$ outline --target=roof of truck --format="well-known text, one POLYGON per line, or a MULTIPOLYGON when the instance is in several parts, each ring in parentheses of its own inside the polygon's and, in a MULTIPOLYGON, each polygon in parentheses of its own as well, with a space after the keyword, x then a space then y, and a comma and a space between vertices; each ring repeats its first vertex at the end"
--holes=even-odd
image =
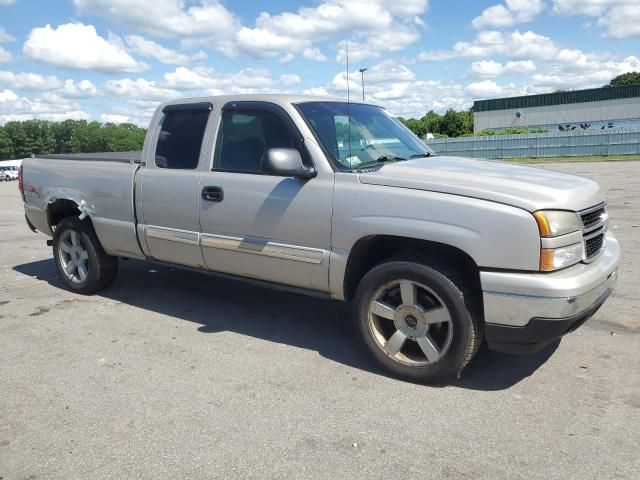
MULTIPOLYGON (((274 103, 280 105, 309 102, 347 102, 346 98, 331 96, 292 94, 240 94, 236 95, 224 95, 176 99, 164 102, 160 106, 183 103, 187 100, 189 103, 204 102, 221 102, 225 103, 235 101, 256 101, 274 103)), ((349 99, 350 103, 367 104, 372 103, 359 101, 357 98, 349 99)))

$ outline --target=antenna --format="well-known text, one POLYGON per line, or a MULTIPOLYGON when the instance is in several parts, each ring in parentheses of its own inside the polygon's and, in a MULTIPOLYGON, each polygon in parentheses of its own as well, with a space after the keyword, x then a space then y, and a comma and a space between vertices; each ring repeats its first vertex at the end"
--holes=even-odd
POLYGON ((349 77, 349 57, 348 46, 348 42, 345 43, 346 55, 346 71, 347 91, 347 101, 349 104, 350 100, 350 96, 349 77))
MULTIPOLYGON (((348 41, 345 42, 346 56, 346 70, 347 92, 347 103, 348 137, 348 156, 349 162, 351 162, 351 128, 350 105, 350 96, 349 73, 349 62, 348 41)), ((349 163, 350 167, 352 168, 351 163, 349 163)))

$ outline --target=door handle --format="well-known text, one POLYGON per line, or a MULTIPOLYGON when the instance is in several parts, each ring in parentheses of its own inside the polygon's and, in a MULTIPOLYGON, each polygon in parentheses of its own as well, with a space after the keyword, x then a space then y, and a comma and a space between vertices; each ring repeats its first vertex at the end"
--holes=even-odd
POLYGON ((214 186, 205 186, 202 191, 202 198, 207 201, 216 202, 221 202, 224 197, 224 192, 222 187, 214 186))

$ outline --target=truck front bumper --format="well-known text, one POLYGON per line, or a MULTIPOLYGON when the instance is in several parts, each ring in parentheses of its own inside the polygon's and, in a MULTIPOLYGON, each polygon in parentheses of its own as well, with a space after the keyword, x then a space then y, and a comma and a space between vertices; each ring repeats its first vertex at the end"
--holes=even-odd
POLYGON ((481 272, 485 320, 485 338, 490 349, 507 353, 528 354, 539 350, 548 344, 579 327, 595 313, 614 289, 617 279, 617 270, 619 254, 619 243, 609 232, 606 238, 606 247, 598 259, 588 264, 581 263, 563 270, 551 273, 535 273, 481 272))

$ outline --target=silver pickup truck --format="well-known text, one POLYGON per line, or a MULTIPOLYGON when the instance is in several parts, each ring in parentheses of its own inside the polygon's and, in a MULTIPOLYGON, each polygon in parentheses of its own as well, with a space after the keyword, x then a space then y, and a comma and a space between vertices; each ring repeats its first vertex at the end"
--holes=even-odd
POLYGON ((254 281, 353 303, 356 331, 377 363, 395 376, 417 382, 442 384, 462 371, 484 340, 491 349, 512 353, 532 353, 580 326, 598 310, 614 288, 620 246, 609 231, 604 194, 594 181, 550 171, 495 162, 439 156, 383 109, 373 105, 309 96, 252 95, 211 97, 167 102, 159 106, 150 123, 142 153, 45 156, 24 160, 20 181, 28 226, 49 236, 58 270, 71 290, 88 295, 108 286, 118 271, 118 257, 145 259, 254 281))

